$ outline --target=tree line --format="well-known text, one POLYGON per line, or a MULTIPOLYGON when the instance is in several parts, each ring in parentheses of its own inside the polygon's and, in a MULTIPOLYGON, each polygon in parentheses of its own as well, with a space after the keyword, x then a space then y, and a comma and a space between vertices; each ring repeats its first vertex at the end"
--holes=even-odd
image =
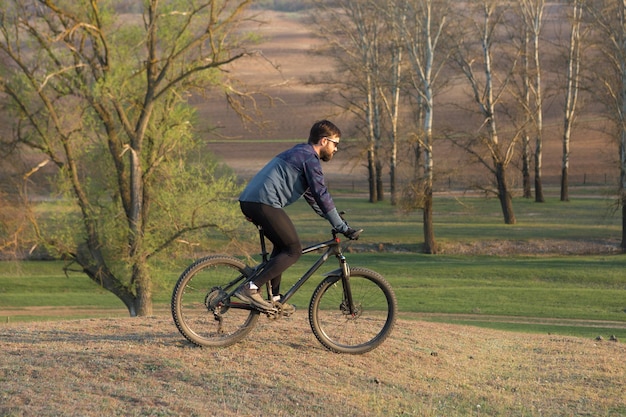
MULTIPOLYGON (((619 201, 624 206, 625 139, 624 128, 626 51, 624 17, 625 2, 568 0, 549 2, 542 0, 499 1, 495 0, 455 1, 446 0, 332 1, 317 0, 314 21, 328 42, 322 53, 335 58, 338 67, 318 80, 328 86, 325 99, 335 99, 336 105, 354 116, 362 133, 367 159, 370 202, 383 200, 383 170, 388 166, 391 203, 401 202, 423 210, 425 253, 436 253, 437 247, 433 227, 433 180, 438 157, 433 144, 442 141, 453 144, 490 173, 491 182, 480 186, 498 198, 505 224, 516 224, 512 196, 513 178, 521 175, 523 196, 544 202, 542 163, 545 131, 544 116, 548 108, 560 107, 562 153, 561 164, 560 200, 569 200, 570 142, 576 128, 592 129, 578 122, 583 119, 601 120, 593 128, 616 140, 614 151, 620 170, 619 201), (411 148, 413 176, 408 187, 398 186, 398 147, 411 148)), ((622 248, 626 248, 626 232, 622 228, 622 248)))

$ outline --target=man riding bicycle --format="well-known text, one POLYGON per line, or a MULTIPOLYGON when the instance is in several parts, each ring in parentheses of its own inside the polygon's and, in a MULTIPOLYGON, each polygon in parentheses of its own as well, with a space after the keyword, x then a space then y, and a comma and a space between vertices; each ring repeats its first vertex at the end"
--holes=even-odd
MULTIPOLYGON (((299 144, 277 155, 251 179, 239 198, 242 213, 258 226, 262 227, 266 236, 274 245, 269 261, 261 273, 248 283, 237 289, 234 296, 262 310, 270 310, 274 307, 260 295, 258 290, 270 280, 274 301, 281 302, 280 285, 283 272, 297 261, 301 255, 302 247, 294 225, 283 208, 293 203, 303 196, 316 213, 328 220, 334 229, 350 239, 357 239, 360 231, 349 227, 339 214, 325 184, 320 160, 329 162, 337 151, 341 136, 340 129, 327 119, 317 122, 312 126, 307 143, 299 144)), ((282 310, 286 315, 296 310, 293 306, 283 305, 282 310)))

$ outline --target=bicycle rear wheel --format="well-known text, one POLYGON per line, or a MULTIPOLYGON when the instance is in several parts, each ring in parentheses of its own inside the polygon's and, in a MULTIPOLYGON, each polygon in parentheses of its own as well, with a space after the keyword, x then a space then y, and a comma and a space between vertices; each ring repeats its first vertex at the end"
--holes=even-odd
POLYGON ((213 256, 197 260, 183 272, 174 287, 171 304, 171 309, 174 323, 183 336, 191 342, 200 346, 223 347, 231 345, 241 340, 253 329, 259 318, 259 311, 250 308, 247 304, 243 304, 229 298, 228 293, 242 282, 245 264, 237 259, 226 256, 213 256))
POLYGON ((350 314, 342 283, 341 276, 330 276, 323 280, 314 291, 309 308, 309 322, 316 337, 326 348, 337 353, 360 354, 367 352, 377 347, 390 335, 395 322, 397 307, 396 297, 391 286, 379 273, 363 268, 352 268, 349 281, 355 309, 355 314, 350 314))

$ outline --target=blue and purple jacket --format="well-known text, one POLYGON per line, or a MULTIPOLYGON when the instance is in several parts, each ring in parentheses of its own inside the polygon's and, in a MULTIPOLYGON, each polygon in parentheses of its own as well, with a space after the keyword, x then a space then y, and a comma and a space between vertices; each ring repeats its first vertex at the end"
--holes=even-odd
POLYGON ((328 220, 335 230, 342 233, 349 228, 339 215, 325 183, 320 160, 318 155, 310 144, 304 143, 295 146, 281 153, 275 157, 253 177, 239 197, 239 201, 262 203, 277 208, 283 208, 293 203, 303 196, 306 200, 317 213, 328 220))

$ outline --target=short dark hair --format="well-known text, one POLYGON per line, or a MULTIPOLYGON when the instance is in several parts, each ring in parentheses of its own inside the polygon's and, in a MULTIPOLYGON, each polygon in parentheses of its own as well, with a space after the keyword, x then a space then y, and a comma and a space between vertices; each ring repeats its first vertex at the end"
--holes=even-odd
POLYGON ((322 138, 327 137, 341 137, 341 132, 339 128, 331 122, 327 120, 321 120, 314 123, 310 131, 308 142, 312 144, 317 144, 322 138))

